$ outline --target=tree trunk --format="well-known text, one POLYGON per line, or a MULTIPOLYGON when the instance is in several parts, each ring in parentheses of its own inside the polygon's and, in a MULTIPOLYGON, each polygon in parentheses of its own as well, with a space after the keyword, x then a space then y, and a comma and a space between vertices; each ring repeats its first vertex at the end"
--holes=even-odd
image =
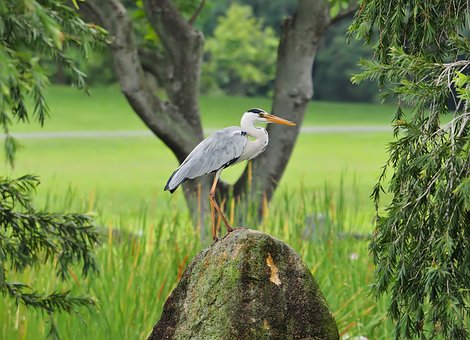
POLYGON ((242 175, 235 185, 234 190, 234 196, 243 196, 248 187, 252 188, 248 198, 260 202, 259 207, 263 207, 262 200, 270 200, 280 180, 289 160, 299 133, 307 105, 313 95, 312 75, 312 68, 314 60, 320 41, 331 21, 329 11, 328 1, 319 0, 300 0, 295 15, 285 20, 282 29, 282 34, 278 50, 275 85, 272 113, 286 118, 297 123, 297 126, 289 129, 272 123, 268 128, 270 139, 269 145, 265 152, 253 160, 252 173, 252 183, 248 186, 247 182, 250 175, 247 167, 242 175))
MULTIPOLYGON (((149 22, 161 40, 161 45, 151 49, 138 47, 135 40, 131 21, 124 5, 118 0, 88 0, 80 7, 84 16, 98 23, 109 31, 115 67, 119 80, 121 90, 136 113, 151 131, 169 147, 181 163, 203 137, 198 98, 199 94, 199 81, 204 42, 202 33, 193 28, 191 24, 185 20, 170 0, 144 0, 143 4, 149 22), (162 84, 168 97, 167 101, 160 99, 149 82, 145 72, 152 74, 162 84)), ((183 191, 194 222, 199 227, 204 220, 208 210, 208 195, 211 179, 203 178, 192 181, 188 181, 183 184, 183 191)), ((201 237, 205 236, 205 229, 201 227, 201 237)))

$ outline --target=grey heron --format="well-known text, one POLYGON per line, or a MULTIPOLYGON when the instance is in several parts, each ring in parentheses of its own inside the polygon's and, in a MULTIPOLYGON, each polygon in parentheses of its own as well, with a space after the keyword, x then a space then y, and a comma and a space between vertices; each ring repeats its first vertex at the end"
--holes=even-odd
POLYGON ((274 123, 293 126, 297 124, 268 113, 261 109, 254 108, 249 110, 244 113, 241 119, 240 127, 234 126, 228 127, 218 131, 209 136, 199 143, 170 177, 164 189, 173 193, 186 179, 193 179, 211 173, 215 172, 215 176, 210 190, 209 197, 211 206, 212 228, 212 237, 217 241, 217 233, 215 223, 214 208, 222 218, 227 228, 228 234, 234 230, 228 221, 215 199, 215 194, 216 186, 222 170, 230 166, 246 160, 250 160, 256 157, 264 151, 268 144, 268 133, 264 128, 255 126, 256 123, 274 123))

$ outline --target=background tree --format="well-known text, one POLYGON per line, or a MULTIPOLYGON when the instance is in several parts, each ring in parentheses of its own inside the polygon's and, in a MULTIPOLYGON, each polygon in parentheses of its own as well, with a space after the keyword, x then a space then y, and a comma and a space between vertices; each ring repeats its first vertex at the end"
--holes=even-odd
POLYGON ((469 4, 467 0, 423 1, 403 1, 392 4, 381 0, 363 2, 350 29, 353 33, 369 42, 374 41, 375 58, 363 62, 363 72, 353 78, 356 83, 366 79, 376 80, 382 86, 388 81, 387 92, 397 102, 397 111, 394 120, 396 140, 389 145, 390 155, 372 195, 377 209, 376 226, 370 246, 376 265, 373 291, 378 295, 391 293, 389 313, 396 322, 396 337, 434 337, 439 335, 451 339, 467 339, 470 290, 470 134, 469 118, 470 80, 468 74, 470 63, 470 41, 465 34, 469 29, 469 4), (380 199, 385 186, 393 198, 384 211, 380 208, 380 199), (385 176, 388 170, 392 174, 388 183, 385 176), (449 102, 455 108, 451 112, 449 102))
MULTIPOLYGON (((360 58, 369 58, 372 54, 372 48, 355 40, 347 42, 346 31, 352 20, 352 15, 329 27, 323 37, 316 56, 312 75, 315 89, 314 99, 333 101, 353 101, 372 102, 377 100, 377 87, 365 84, 357 86, 350 83, 350 75, 359 71, 358 64, 360 58)), ((204 34, 206 39, 204 59, 201 76, 201 92, 214 94, 227 87, 227 77, 217 76, 214 69, 224 74, 230 73, 230 69, 247 59, 240 55, 238 64, 233 63, 233 57, 229 58, 224 52, 227 47, 232 52, 234 44, 246 49, 249 45, 243 42, 244 35, 238 33, 239 29, 221 29, 225 33, 229 31, 230 35, 223 34, 214 39, 216 26, 227 26, 226 13, 233 2, 226 0, 214 2, 206 2, 194 26, 204 34), (222 51, 221 58, 217 56, 222 51), (226 45, 230 40, 231 46, 226 45)), ((252 12, 248 21, 256 22, 256 34, 260 37, 257 41, 257 49, 262 50, 254 57, 255 63, 250 64, 259 68, 256 78, 248 74, 250 81, 248 94, 256 96, 272 96, 272 91, 275 69, 275 53, 272 49, 277 48, 282 20, 286 17, 293 14, 298 0, 260 2, 260 1, 238 1, 235 5, 249 7, 252 12), (262 34, 269 30, 275 33, 262 34), (270 42, 275 39, 275 47, 270 42), (265 62, 260 64, 263 57, 265 62), (259 74, 263 70, 263 77, 259 74)), ((110 84, 118 81, 114 71, 111 52, 108 48, 95 51, 87 60, 81 59, 76 51, 72 50, 70 54, 86 74, 88 84, 110 84)), ((123 2, 131 17, 139 44, 149 41, 157 42, 157 37, 145 17, 145 13, 139 10, 134 1, 123 2)), ((61 64, 51 61, 50 72, 54 74, 52 82, 62 84, 71 83, 71 75, 61 64)), ((247 22, 239 18, 234 24, 243 27, 247 22)), ((247 73, 242 67, 238 67, 243 75, 247 73)), ((244 87, 240 93, 247 92, 244 87)), ((151 83, 157 83, 151 77, 151 83)), ((254 28, 252 23, 250 29, 254 28)))
POLYGON ((225 16, 219 17, 213 36, 207 39, 205 47, 206 57, 202 69, 202 90, 209 91, 219 88, 229 95, 266 95, 272 88, 275 70, 275 52, 279 41, 270 27, 263 28, 263 23, 261 19, 256 19, 253 15, 251 7, 238 5, 234 3, 227 10, 225 16))
POLYGON ((314 65, 312 74, 313 80, 313 85, 315 90, 313 98, 317 100, 339 101, 352 102, 374 102, 378 96, 378 87, 373 84, 352 84, 350 79, 351 75, 360 71, 358 64, 360 59, 371 58, 373 53, 372 48, 357 40, 349 40, 346 36, 347 29, 352 21, 352 14, 350 19, 349 17, 328 29, 321 43, 314 65))
MULTIPOLYGON (((266 92, 272 88, 274 76, 275 57, 271 50, 269 41, 273 40, 272 34, 261 34, 267 27, 279 33, 281 28, 282 19, 295 11, 296 1, 285 1, 281 4, 274 1, 264 6, 257 1, 247 1, 245 6, 250 8, 252 15, 259 19, 256 25, 245 22, 242 14, 228 16, 230 3, 222 1, 215 3, 207 3, 209 8, 201 13, 201 19, 197 22, 207 38, 201 81, 201 88, 203 92, 213 92, 219 89, 224 90, 230 82, 229 73, 236 71, 244 76, 240 78, 250 80, 252 84, 243 84, 250 92, 245 94, 263 96, 272 95, 272 91, 266 92), (256 43, 246 43, 256 35, 256 43), (246 66, 255 66, 254 73, 252 67, 248 73, 246 66), (247 39, 246 34, 239 32, 251 32, 247 39), (270 77, 258 76, 261 72, 270 77), (256 45, 257 54, 249 50, 254 50, 256 45)), ((313 98, 319 100, 339 101, 370 102, 376 101, 377 97, 378 87, 370 84, 351 84, 350 75, 359 71, 358 61, 362 58, 370 58, 373 52, 371 47, 356 40, 348 40, 346 36, 347 29, 352 21, 352 14, 336 24, 329 26, 322 38, 316 55, 312 73, 314 92, 313 98)))
MULTIPOLYGON (((115 66, 122 91, 137 114, 155 135, 167 145, 181 163, 203 136, 198 100, 200 74, 204 44, 203 34, 193 25, 204 6, 204 1, 197 3, 193 1, 145 0, 138 2, 155 38, 144 41, 134 34, 132 21, 124 4, 117 0, 89 0, 82 6, 87 17, 103 26, 109 31, 115 66), (146 78, 145 72, 152 74, 159 82, 166 93, 165 99, 153 91, 146 78)), ((320 0, 314 1, 300 0, 295 14, 284 21, 277 59, 273 109, 273 114, 281 114, 288 119, 301 123, 306 106, 313 93, 311 75, 313 60, 321 38, 328 26, 344 15, 340 11, 336 19, 331 19, 329 2, 320 0)), ((255 193, 257 198, 264 197, 269 200, 287 164, 300 128, 300 123, 298 127, 287 132, 276 131, 276 127, 270 127, 272 135, 270 148, 253 163, 253 181, 258 183, 255 193)), ((201 221, 203 217, 197 214, 207 212, 207 195, 211 180, 205 177, 199 180, 185 182, 183 188, 188 205, 195 219, 201 221)), ((247 169, 234 186, 233 191, 237 196, 244 192, 249 175, 247 169)), ((228 185, 219 185, 224 193, 228 192, 228 185)), ((334 1, 339 4, 344 2, 334 1)))
MULTIPOLYGON (((40 182, 36 176, 27 175, 16 179, 0 178, 0 292, 17 303, 40 310, 51 316, 50 335, 57 335, 52 318, 53 313, 63 311, 69 312, 78 306, 95 304, 93 300, 87 297, 72 297, 69 291, 51 292, 40 292, 23 283, 17 282, 14 277, 23 271, 48 263, 55 267, 56 273, 63 281, 69 277, 69 268, 73 265, 81 263, 83 275, 87 275, 97 270, 92 250, 98 241, 98 233, 94 230, 92 219, 87 215, 53 213, 37 210, 32 203, 31 194, 40 182)), ((84 76, 65 52, 71 44, 79 47, 85 54, 94 43, 100 40, 102 33, 82 21, 75 10, 66 6, 59 0, 51 0, 38 2, 33 0, 8 0, 0 2, 0 125, 5 134, 4 144, 7 160, 13 165, 17 143, 10 133, 9 126, 13 120, 28 122, 32 117, 42 125, 49 111, 44 94, 48 84, 48 77, 44 64, 49 59, 58 60, 70 70, 79 86, 84 85, 84 76), (26 103, 28 99, 32 99, 33 109, 26 103)))

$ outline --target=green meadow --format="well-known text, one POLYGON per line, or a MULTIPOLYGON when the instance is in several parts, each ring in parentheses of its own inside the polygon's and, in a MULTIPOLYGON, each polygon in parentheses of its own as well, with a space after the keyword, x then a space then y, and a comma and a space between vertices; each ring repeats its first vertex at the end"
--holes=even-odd
MULTIPOLYGON (((20 139, 21 147, 13 170, 5 164, 0 164, 0 171, 10 176, 33 172, 41 176, 42 184, 38 191, 38 202, 42 203, 47 198, 60 196, 67 190, 73 191, 78 200, 88 201, 90 195, 99 200, 101 208, 108 212, 116 210, 121 214, 138 212, 144 203, 155 209, 167 200, 177 200, 184 207, 182 195, 177 191, 172 197, 162 191, 168 177, 178 164, 171 152, 162 142, 151 136, 100 138, 57 138, 20 139)), ((362 203, 361 212, 371 213, 371 205, 368 197, 380 169, 386 158, 386 145, 392 136, 389 132, 345 133, 301 133, 295 150, 280 184, 280 190, 316 190, 327 186, 337 188, 342 177, 349 198, 359 199, 362 203)), ((48 97, 52 113, 42 128, 36 124, 17 124, 11 129, 15 132, 119 131, 146 130, 145 126, 133 112, 116 87, 92 88, 90 97, 75 89, 63 87, 52 87, 48 97)), ((389 126, 394 109, 387 106, 364 104, 312 102, 308 107, 303 126, 335 126, 372 125, 389 126)), ((213 129, 238 124, 243 111, 254 106, 269 109, 270 101, 264 98, 230 97, 222 96, 216 97, 202 96, 201 109, 204 128, 213 129)), ((222 178, 232 183, 243 170, 243 164, 224 171, 222 178)))
MULTIPOLYGON (((165 299, 177 283, 184 268, 194 255, 210 243, 199 240, 191 225, 182 194, 179 190, 172 195, 162 191, 167 179, 177 165, 177 161, 163 143, 151 136, 128 137, 46 138, 19 138, 22 146, 13 169, 2 163, 0 173, 11 177, 33 172, 41 177, 42 183, 37 192, 36 206, 57 210, 88 212, 94 214, 98 225, 102 228, 104 242, 96 252, 102 270, 98 276, 86 279, 80 278, 79 269, 71 272, 70 286, 74 292, 95 296, 98 308, 58 317, 57 324, 63 339, 125 339, 144 338, 158 319, 165 299)), ((376 301, 368 294, 373 272, 373 264, 367 250, 367 236, 372 230, 373 208, 369 196, 380 170, 386 159, 386 147, 392 136, 391 132, 345 132, 301 133, 291 159, 265 219, 261 225, 256 225, 254 216, 246 223, 286 242, 299 252, 316 278, 335 316, 341 335, 391 338, 391 325, 386 316, 384 301, 376 301)), ((36 123, 15 125, 11 130, 18 132, 117 131, 145 130, 145 126, 132 111, 116 86, 92 88, 90 97, 72 88, 51 87, 48 98, 52 113, 42 129, 36 123)), ((394 111, 392 106, 366 104, 311 102, 302 126, 389 126, 394 111)), ((213 129, 238 124, 243 111, 253 107, 270 108, 270 100, 263 98, 202 96, 201 109, 204 128, 213 129)), ((28 339, 47 333, 47 318, 3 300, 0 304, 0 339, 28 339)), ((50 292, 64 286, 51 275, 53 267, 24 273, 18 278, 50 292)), ((232 182, 244 169, 240 165, 224 172, 222 179, 232 182)))

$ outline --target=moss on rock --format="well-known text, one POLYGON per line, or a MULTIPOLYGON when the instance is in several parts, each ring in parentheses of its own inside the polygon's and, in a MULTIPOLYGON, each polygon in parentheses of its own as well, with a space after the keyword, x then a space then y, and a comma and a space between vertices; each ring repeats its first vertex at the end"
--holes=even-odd
POLYGON ((264 233, 247 229, 241 229, 232 233, 227 237, 199 253, 187 267, 180 282, 167 300, 160 320, 155 326, 148 339, 339 339, 337 327, 319 288, 310 272, 293 249, 284 243, 264 233))

